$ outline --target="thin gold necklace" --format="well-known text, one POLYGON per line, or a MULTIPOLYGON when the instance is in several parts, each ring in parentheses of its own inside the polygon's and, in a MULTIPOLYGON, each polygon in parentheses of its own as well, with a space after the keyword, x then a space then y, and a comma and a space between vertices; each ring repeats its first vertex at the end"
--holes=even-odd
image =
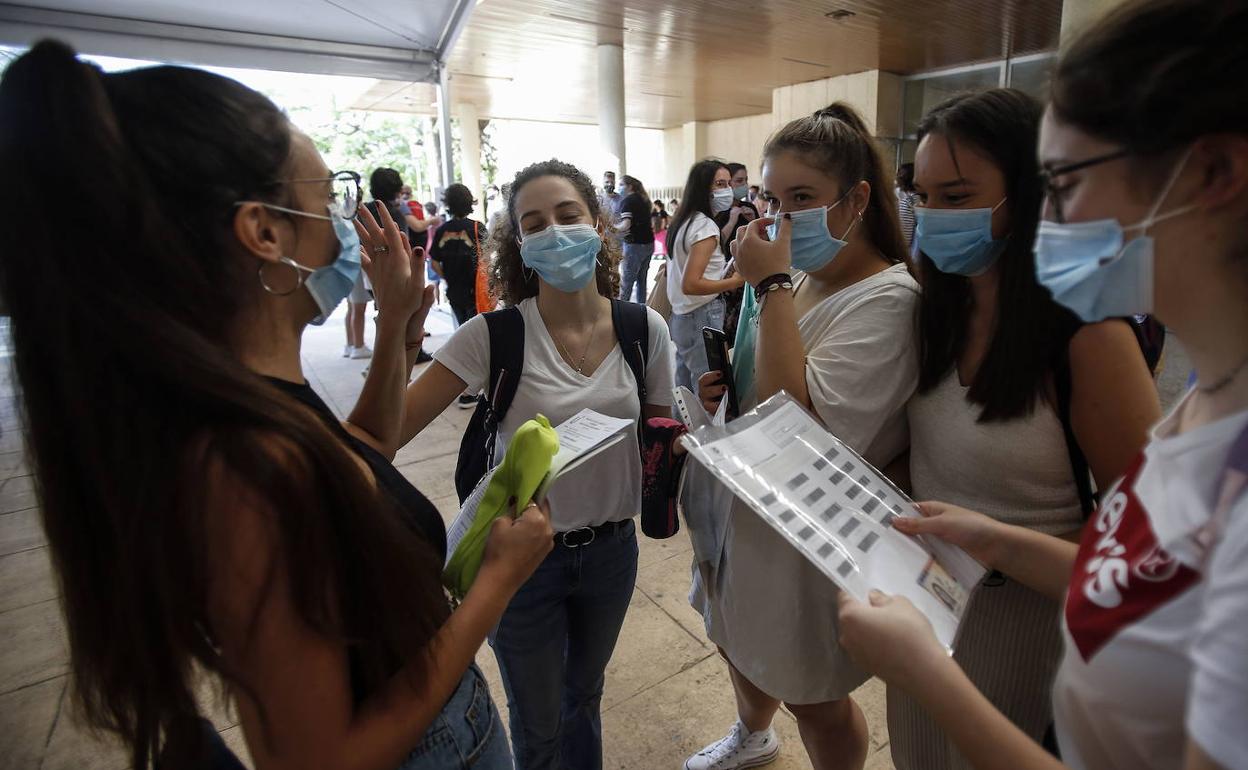
POLYGON ((596 333, 597 321, 596 318, 591 321, 591 329, 588 342, 578 362, 574 367, 572 363, 574 358, 569 349, 552 333, 552 337, 555 341, 561 352, 565 357, 570 367, 572 365, 577 374, 581 374, 589 351, 591 347, 596 333))

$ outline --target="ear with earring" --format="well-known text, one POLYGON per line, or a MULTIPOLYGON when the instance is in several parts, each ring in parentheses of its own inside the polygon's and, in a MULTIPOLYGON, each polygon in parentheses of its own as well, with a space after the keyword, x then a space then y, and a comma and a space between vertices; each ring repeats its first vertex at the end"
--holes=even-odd
POLYGON ((263 289, 270 294, 277 296, 287 296, 295 292, 302 286, 303 280, 303 272, 295 262, 287 257, 280 257, 277 263, 262 261, 258 270, 258 277, 263 289), (274 264, 281 264, 286 266, 293 270, 296 277, 296 281, 293 287, 284 291, 275 289, 269 284, 265 277, 265 268, 274 264))

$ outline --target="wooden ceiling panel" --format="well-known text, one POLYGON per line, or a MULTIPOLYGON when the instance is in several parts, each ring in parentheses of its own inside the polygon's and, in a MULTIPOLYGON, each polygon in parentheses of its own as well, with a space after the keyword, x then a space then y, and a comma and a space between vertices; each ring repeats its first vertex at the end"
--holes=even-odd
MULTIPOLYGON (((745 0, 688 0, 676 3, 647 0, 481 0, 451 57, 452 100, 476 104, 482 117, 595 123, 597 119, 596 46, 600 43, 621 43, 625 51, 626 113, 628 126, 669 127, 693 120, 713 120, 769 111, 774 87, 873 69, 905 74, 1051 49, 1057 46, 1062 0, 831 0, 824 2, 745 0), (842 11, 851 14, 839 19, 829 15, 842 11)), ((358 102, 356 106, 432 114, 436 94, 430 85, 381 82, 358 102)))

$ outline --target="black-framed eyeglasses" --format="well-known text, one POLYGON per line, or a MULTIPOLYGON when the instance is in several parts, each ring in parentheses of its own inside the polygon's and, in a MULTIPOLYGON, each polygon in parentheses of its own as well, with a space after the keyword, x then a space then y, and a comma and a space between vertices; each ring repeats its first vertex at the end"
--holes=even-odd
POLYGON ((1044 191, 1046 201, 1052 206, 1056 223, 1065 224, 1064 214, 1061 208, 1060 191, 1057 185, 1057 179, 1066 174, 1096 166, 1105 163, 1123 158, 1129 155, 1130 151, 1126 149, 1120 149, 1105 154, 1059 166, 1045 166, 1040 171, 1040 178, 1044 191))
POLYGON ((357 216, 361 198, 361 177, 358 173, 351 171, 336 171, 329 177, 282 180, 278 183, 318 183, 331 182, 332 194, 332 200, 339 208, 339 213, 344 219, 351 220, 357 216))

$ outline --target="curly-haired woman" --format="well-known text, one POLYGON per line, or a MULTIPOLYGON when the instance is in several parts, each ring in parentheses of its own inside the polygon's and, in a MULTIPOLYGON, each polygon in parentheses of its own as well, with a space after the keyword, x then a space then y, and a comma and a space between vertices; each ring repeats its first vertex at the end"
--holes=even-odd
MULTIPOLYGON (((668 331, 660 315, 649 309, 644 402, 613 328, 612 298, 619 294, 619 246, 602 237, 606 226, 591 180, 575 167, 552 159, 523 169, 514 179, 507 216, 494 233, 491 284, 504 305, 517 307, 525 329, 522 373, 512 403, 500 425, 495 462, 518 426, 540 412, 556 425, 587 408, 609 416, 634 420, 671 415, 672 352, 668 331)), ((642 469, 634 432, 629 439, 614 449, 612 473, 564 476, 550 495, 552 525, 557 532, 555 549, 516 595, 490 639, 506 686, 512 725, 511 734, 518 768, 601 767, 600 704, 605 671, 631 598, 637 570, 637 545, 633 517, 640 512, 642 469)), ((399 446, 410 441, 466 389, 475 393, 485 387, 490 371, 490 335, 485 316, 467 321, 435 356, 435 360, 409 388, 399 446)))

